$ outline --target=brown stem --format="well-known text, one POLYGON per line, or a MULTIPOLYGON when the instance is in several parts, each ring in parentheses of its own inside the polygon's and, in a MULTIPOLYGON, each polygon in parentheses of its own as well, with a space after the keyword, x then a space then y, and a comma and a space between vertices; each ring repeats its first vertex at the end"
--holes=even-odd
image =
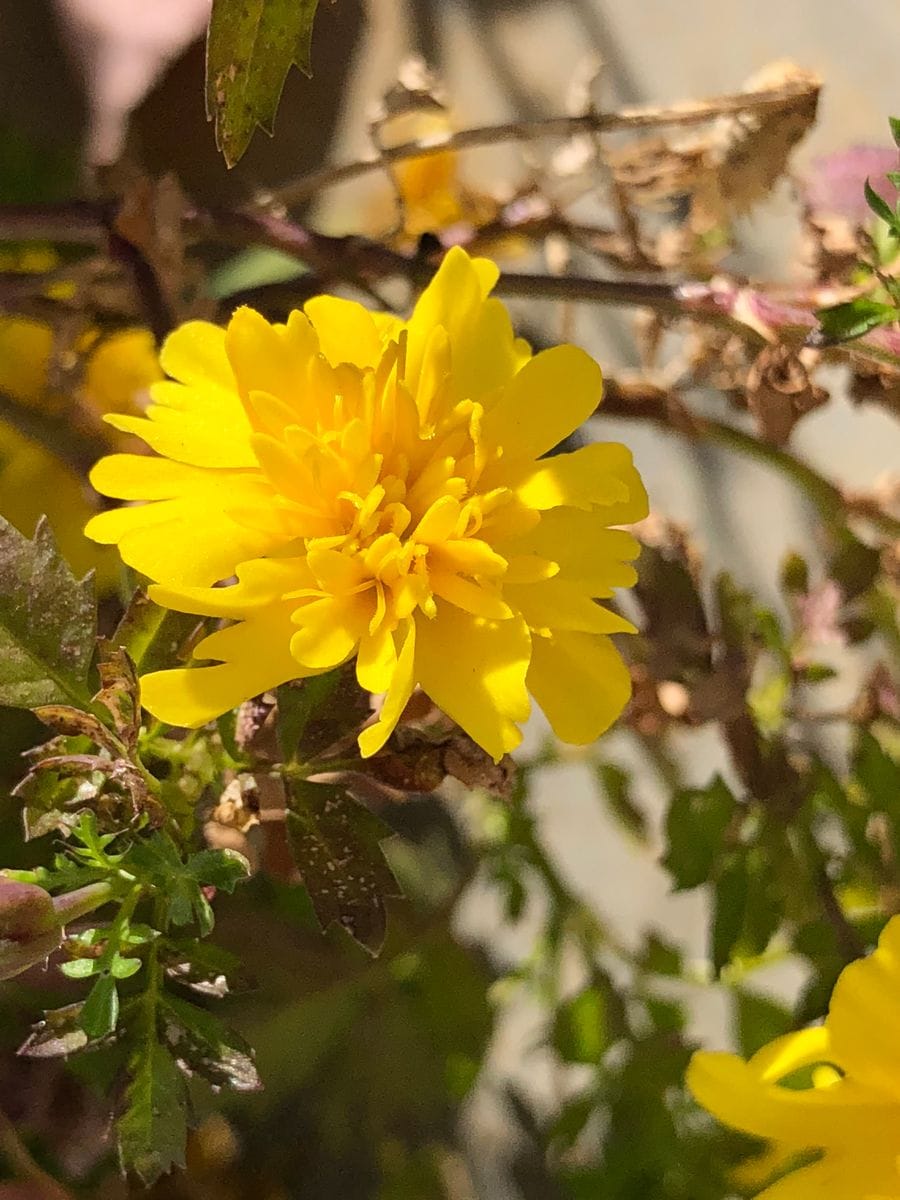
POLYGON ((579 115, 515 121, 459 131, 438 139, 417 140, 383 150, 378 156, 323 168, 276 189, 266 197, 267 202, 285 206, 298 205, 322 190, 387 167, 404 159, 426 157, 445 152, 514 141, 531 141, 547 137, 562 138, 581 133, 597 134, 618 131, 632 131, 665 125, 678 126, 702 124, 724 114, 763 109, 777 109, 795 104, 798 98, 818 90, 808 82, 766 91, 723 95, 676 108, 641 106, 629 107, 613 113, 589 112, 579 115))

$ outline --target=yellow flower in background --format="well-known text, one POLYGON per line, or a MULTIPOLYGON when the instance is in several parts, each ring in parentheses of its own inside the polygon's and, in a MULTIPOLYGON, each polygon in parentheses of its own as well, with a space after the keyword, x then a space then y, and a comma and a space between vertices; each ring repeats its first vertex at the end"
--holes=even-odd
POLYGON ((162 457, 115 455, 101 460, 90 478, 104 495, 143 503, 100 514, 89 523, 87 534, 102 543, 117 543, 124 561, 159 583, 150 593, 162 606, 235 621, 198 644, 194 656, 220 665, 152 673, 142 680, 145 707, 166 722, 194 727, 281 682, 326 671, 355 657, 360 686, 385 696, 378 721, 359 737, 364 755, 375 753, 391 734, 416 684, 495 758, 517 746, 533 695, 561 739, 589 743, 618 716, 629 695, 629 675, 608 635, 633 626, 594 601, 634 582, 635 539, 611 526, 640 520, 648 511, 644 488, 624 446, 602 442, 550 458, 542 457, 593 413, 601 397, 601 371, 583 351, 566 345, 533 354, 514 334, 504 305, 488 295, 499 274, 494 264, 451 250, 408 321, 329 296, 314 298, 285 325, 271 325, 252 309, 238 309, 227 329, 192 321, 169 337, 161 356, 170 380, 155 385, 147 418, 110 416, 113 427, 138 435, 162 457))
MULTIPOLYGON (((75 422, 93 422, 109 411, 136 412, 138 397, 161 375, 152 334, 143 329, 124 330, 103 338, 94 332, 80 339, 75 350, 86 357, 78 395, 64 395, 48 386, 54 333, 48 324, 27 317, 11 316, 0 319, 0 393, 27 409, 39 409, 75 422)), ((95 568, 100 588, 111 586, 119 571, 114 555, 85 541, 83 526, 95 510, 83 479, 47 448, 0 421, 0 514, 27 536, 31 536, 41 513, 47 516, 63 554, 78 575, 95 568)), ((55 257, 34 267, 43 270, 55 264, 55 257)), ((15 263, 17 269, 25 269, 29 261, 15 263)))
MULTIPOLYGON (((470 215, 471 205, 460 180, 458 154, 448 149, 435 154, 401 160, 391 166, 391 170, 402 205, 403 232, 409 239, 415 239, 427 232, 438 232, 458 223, 470 215)), ((400 113, 379 126, 379 145, 386 147, 417 141, 446 138, 453 132, 449 116, 445 109, 435 107, 400 113)))
POLYGON ((783 1163, 809 1150, 821 1152, 819 1160, 789 1174, 760 1194, 769 1200, 900 1200, 900 918, 894 917, 886 927, 873 955, 846 968, 838 980, 824 1025, 777 1039, 746 1062, 731 1054, 699 1052, 694 1056, 686 1080, 696 1099, 726 1125, 778 1144, 783 1163), (806 1071, 810 1085, 797 1087, 796 1072, 806 1071))

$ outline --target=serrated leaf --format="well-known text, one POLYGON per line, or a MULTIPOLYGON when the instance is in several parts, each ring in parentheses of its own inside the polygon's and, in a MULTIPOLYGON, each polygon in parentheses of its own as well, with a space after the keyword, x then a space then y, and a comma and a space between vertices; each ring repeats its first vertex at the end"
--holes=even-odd
POLYGON ((165 906, 163 917, 165 925, 185 926, 195 920, 204 935, 213 929, 214 920, 211 908, 202 892, 200 883, 189 865, 183 861, 176 845, 167 834, 158 833, 135 844, 128 856, 129 866, 154 886, 165 906))
POLYGON ((166 976, 199 994, 219 999, 232 992, 246 990, 253 984, 243 972, 240 957, 207 942, 192 940, 175 941, 169 940, 165 966, 166 976))
POLYGON ((237 884, 247 878, 250 873, 250 865, 247 859, 235 849, 208 849, 192 855, 188 861, 188 869, 200 885, 213 886, 228 893, 232 893, 237 884))
POLYGON ((133 1063, 131 1080, 126 1093, 125 1110, 117 1124, 120 1159, 124 1170, 134 1172, 149 1186, 173 1167, 184 1167, 187 1130, 184 1083, 177 1066, 168 1050, 152 1039, 142 1048, 133 1063))
POLYGON ((821 344, 833 344, 856 339, 873 329, 897 319, 897 310, 894 306, 866 297, 857 298, 825 309, 818 310, 816 314, 820 327, 814 340, 821 344))
POLYGON ((56 547, 45 518, 41 517, 31 542, 0 516, 0 704, 28 708, 51 704, 71 704, 83 709, 90 707, 88 673, 94 646, 96 623, 96 607, 91 576, 78 582, 56 547))
POLYGON ((226 1086, 236 1091, 258 1091, 262 1086, 255 1064, 253 1051, 246 1041, 216 1017, 193 1004, 174 997, 165 997, 165 1011, 167 1018, 174 1019, 175 1028, 169 1031, 179 1058, 189 1070, 202 1076, 215 1086, 226 1086))
POLYGON ((208 30, 206 68, 206 106, 208 119, 215 119, 216 146, 223 152, 228 167, 234 166, 244 154, 257 124, 271 135, 281 94, 289 68, 295 63, 305 74, 310 74, 310 43, 318 0, 214 0, 208 30))
POLYGON ((355 801, 340 787, 294 779, 289 782, 288 793, 287 833, 291 851, 322 928, 338 923, 372 953, 377 954, 383 945, 386 929, 385 899, 402 897, 402 891, 384 857, 380 845, 392 832, 377 816, 355 801))

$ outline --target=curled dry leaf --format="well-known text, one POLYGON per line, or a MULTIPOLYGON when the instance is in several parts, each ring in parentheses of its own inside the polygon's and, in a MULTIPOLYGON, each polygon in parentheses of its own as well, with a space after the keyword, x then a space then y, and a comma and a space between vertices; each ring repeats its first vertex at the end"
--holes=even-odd
POLYGON ((776 445, 784 445, 800 418, 827 402, 828 396, 825 391, 811 382, 806 368, 795 350, 785 344, 764 348, 754 362, 747 377, 746 390, 747 402, 762 437, 776 445))

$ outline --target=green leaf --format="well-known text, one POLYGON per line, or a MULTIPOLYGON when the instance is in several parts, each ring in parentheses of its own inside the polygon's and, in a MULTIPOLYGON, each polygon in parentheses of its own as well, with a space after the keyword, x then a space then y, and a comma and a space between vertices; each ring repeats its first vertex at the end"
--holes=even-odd
POLYGON ((597 988, 588 988, 563 1004, 556 1012, 552 1042, 564 1062, 595 1064, 599 1063, 607 1046, 604 998, 597 988))
POLYGON ((889 117, 889 123, 893 139, 896 145, 900 148, 900 118, 894 117, 889 117))
POLYGON ((679 949, 660 935, 657 931, 652 930, 646 934, 644 946, 639 962, 642 969, 650 973, 659 975, 677 977, 681 975, 683 968, 682 955, 679 949))
POLYGON ((215 119, 216 143, 230 168, 244 155, 257 124, 271 135, 280 97, 289 68, 294 63, 306 74, 310 74, 310 43, 318 0, 214 0, 208 30, 206 68, 206 106, 208 119, 215 119))
POLYGON ((747 912, 749 881, 746 861, 744 855, 732 855, 723 867, 715 884, 714 895, 714 914, 711 935, 710 955, 716 975, 727 965, 743 930, 747 912))
POLYGON ((102 967, 98 958, 81 957, 60 964, 59 969, 64 976, 71 979, 83 979, 91 977, 101 971, 102 967))
POLYGON ((249 877, 250 865, 247 859, 235 849, 209 849, 196 853, 189 858, 187 867, 200 885, 215 887, 231 894, 238 883, 249 877))
POLYGON ((291 851, 313 905, 317 918, 324 929, 333 922, 346 929, 354 939, 376 955, 380 950, 386 934, 385 898, 401 898, 402 892, 381 851, 380 843, 392 834, 380 818, 352 799, 339 787, 292 778, 288 788, 287 834, 291 851))
POLYGON ((187 1130, 184 1083, 178 1068, 169 1051, 155 1040, 149 1040, 140 1050, 133 1061, 131 1081, 126 1093, 125 1110, 117 1124, 120 1157, 123 1169, 134 1172, 149 1186, 173 1167, 184 1167, 187 1130))
POLYGON ((877 739, 868 730, 861 730, 854 751, 852 764, 854 776, 865 792, 872 809, 886 812, 896 817, 900 815, 900 764, 888 754, 877 739))
MULTIPOLYGON (((128 867, 142 877, 156 889, 164 908, 163 918, 166 925, 185 926, 195 920, 204 935, 210 932, 214 923, 211 907, 202 892, 200 880, 190 864, 183 861, 175 844, 167 834, 157 832, 152 837, 136 843, 128 855, 128 867)), ((243 858, 239 855, 235 855, 235 860, 243 858)), ((242 875, 247 873, 242 867, 242 875)))
POLYGON ((101 975, 96 981, 83 1004, 79 1018, 79 1025, 90 1038, 104 1037, 115 1030, 118 1020, 119 1004, 117 988, 114 979, 108 975, 101 975))
POLYGON ((699 886, 710 878, 723 851, 723 839, 736 808, 736 802, 725 782, 717 775, 706 789, 683 790, 675 794, 670 806, 666 823, 668 850, 662 862, 672 876, 675 889, 682 890, 699 886))
POLYGON ((782 1005, 759 993, 738 989, 735 996, 737 1032, 741 1054, 748 1059, 766 1044, 790 1030, 791 1026, 791 1012, 782 1005))
POLYGON ((258 1091, 262 1085, 256 1069, 253 1050, 243 1038, 213 1015, 191 1003, 168 995, 164 1002, 164 1016, 175 1024, 169 1032, 178 1056, 193 1071, 201 1075, 216 1087, 226 1086, 236 1091, 258 1091))
POLYGON ((133 595, 110 641, 112 645, 125 650, 136 668, 145 674, 155 670, 170 667, 184 656, 180 651, 201 622, 202 618, 165 609, 157 605, 142 591, 138 590, 133 595))
POLYGON ((340 680, 340 671, 334 670, 318 676, 314 676, 298 682, 281 685, 277 690, 277 732, 280 750, 285 761, 289 761, 298 757, 299 743, 312 717, 329 702, 340 680))
POLYGON ((96 607, 91 576, 78 582, 56 547, 45 518, 40 519, 31 542, 0 516, 0 704, 26 708, 64 702, 86 710, 90 705, 88 674, 95 641, 96 607))
POLYGON ((898 218, 894 211, 875 189, 867 179, 864 186, 865 197, 869 206, 880 218, 886 222, 895 236, 900 232, 898 228, 898 218))
POLYGON ((33 1058, 67 1057, 84 1048, 88 1041, 87 1035, 78 1023, 82 1007, 80 1002, 54 1010, 45 1011, 43 1020, 36 1023, 29 1035, 17 1051, 18 1056, 33 1058))
POLYGON ((848 601, 857 598, 873 584, 879 573, 881 562, 880 551, 861 542, 848 530, 842 532, 839 544, 829 563, 828 570, 831 577, 840 585, 844 599, 848 601))
POLYGON ((598 781, 605 794, 610 810, 623 827, 642 842, 647 840, 647 823, 645 814, 634 801, 631 794, 629 774, 613 763, 598 763, 596 767, 598 781))
POLYGON ((831 307, 818 310, 816 314, 820 326, 816 340, 823 344, 832 344, 856 339, 873 329, 896 320, 898 313, 896 307, 864 296, 831 307))

